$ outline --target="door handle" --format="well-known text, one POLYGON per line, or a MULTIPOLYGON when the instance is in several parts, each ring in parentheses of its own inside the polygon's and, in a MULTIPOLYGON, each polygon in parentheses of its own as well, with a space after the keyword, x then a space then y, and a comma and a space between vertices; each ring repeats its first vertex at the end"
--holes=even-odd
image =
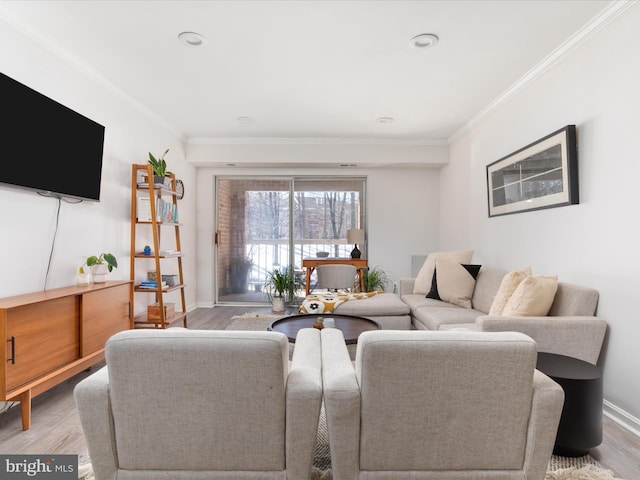
POLYGON ((7 341, 10 343, 11 343, 11 358, 6 361, 10 361, 13 366, 16 362, 15 342, 15 336, 12 336, 10 340, 7 341))

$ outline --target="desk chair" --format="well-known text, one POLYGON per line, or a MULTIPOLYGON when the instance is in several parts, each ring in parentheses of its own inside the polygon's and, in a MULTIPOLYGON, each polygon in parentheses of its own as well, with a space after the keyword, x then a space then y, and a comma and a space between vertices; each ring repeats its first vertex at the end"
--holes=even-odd
POLYGON ((335 292, 342 290, 349 292, 353 290, 356 283, 357 269, 354 265, 330 264, 318 266, 316 270, 318 280, 316 286, 322 288, 335 292))

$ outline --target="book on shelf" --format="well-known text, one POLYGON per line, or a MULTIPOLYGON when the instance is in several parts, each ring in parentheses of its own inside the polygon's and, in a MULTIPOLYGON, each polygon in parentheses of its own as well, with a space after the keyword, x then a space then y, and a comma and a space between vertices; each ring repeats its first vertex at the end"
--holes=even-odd
POLYGON ((177 256, 181 254, 182 253, 178 250, 162 250, 158 253, 162 256, 168 257, 169 256, 177 256))
POLYGON ((140 197, 137 201, 137 221, 151 221, 152 217, 151 213, 150 198, 148 197, 140 197))
MULTIPOLYGON (((155 281, 142 281, 139 286, 139 288, 144 289, 149 289, 156 290, 158 287, 158 283, 155 281)), ((161 287, 163 288, 167 287, 167 282, 163 281, 162 283, 161 281, 161 287)))
MULTIPOLYGON (((166 201, 161 198, 157 198, 155 207, 156 211, 156 221, 166 223, 178 223, 178 217, 177 206, 171 202, 166 201)), ((151 203, 150 197, 138 197, 137 216, 137 220, 144 222, 152 222, 151 203)))

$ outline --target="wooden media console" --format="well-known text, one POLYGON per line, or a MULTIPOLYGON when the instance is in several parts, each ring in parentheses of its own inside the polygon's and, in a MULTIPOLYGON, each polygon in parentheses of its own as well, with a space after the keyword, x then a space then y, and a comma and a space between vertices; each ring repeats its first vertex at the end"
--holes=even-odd
POLYGON ((103 283, 95 283, 88 286, 72 286, 0 299, 0 334, 6 341, 0 343, 0 352, 5 360, 0 367, 0 401, 21 401, 21 409, 23 430, 29 430, 31 419, 31 398, 55 386, 104 359, 104 347, 108 338, 119 331, 130 329, 130 281, 110 281, 103 283))

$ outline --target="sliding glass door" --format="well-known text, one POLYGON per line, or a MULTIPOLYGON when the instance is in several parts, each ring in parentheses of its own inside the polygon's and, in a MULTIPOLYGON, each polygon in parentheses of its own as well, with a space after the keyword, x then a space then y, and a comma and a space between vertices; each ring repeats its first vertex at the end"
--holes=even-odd
MULTIPOLYGON (((302 258, 315 257, 318 252, 328 252, 331 257, 348 257, 354 245, 347 244, 347 229, 365 228, 365 179, 360 177, 292 177, 286 178, 264 177, 221 177, 216 179, 216 278, 217 292, 216 303, 238 304, 251 303, 266 303, 268 299, 262 287, 268 272, 276 268, 293 268, 298 278, 303 280, 302 258)), ((366 243, 359 248, 366 249, 366 243)))

